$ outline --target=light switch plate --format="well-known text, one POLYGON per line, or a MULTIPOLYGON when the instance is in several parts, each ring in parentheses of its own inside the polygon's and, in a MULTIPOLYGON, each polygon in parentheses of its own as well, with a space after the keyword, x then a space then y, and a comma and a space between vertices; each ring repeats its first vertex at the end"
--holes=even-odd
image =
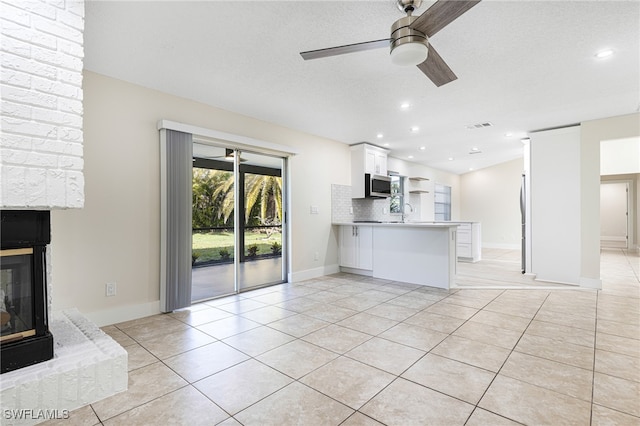
POLYGON ((107 297, 111 297, 116 295, 116 283, 114 282, 110 282, 105 285, 105 294, 107 297))
POLYGON ((310 206, 310 214, 318 214, 318 206, 312 206, 314 205, 310 206))

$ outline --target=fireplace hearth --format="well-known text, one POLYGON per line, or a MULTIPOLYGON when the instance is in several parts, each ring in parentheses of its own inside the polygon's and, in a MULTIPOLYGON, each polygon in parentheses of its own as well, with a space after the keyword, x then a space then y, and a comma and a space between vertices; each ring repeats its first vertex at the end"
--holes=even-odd
POLYGON ((47 246, 50 242, 50 211, 2 210, 0 217, 0 373, 8 372, 53 358, 53 338, 48 327, 46 255, 47 246))

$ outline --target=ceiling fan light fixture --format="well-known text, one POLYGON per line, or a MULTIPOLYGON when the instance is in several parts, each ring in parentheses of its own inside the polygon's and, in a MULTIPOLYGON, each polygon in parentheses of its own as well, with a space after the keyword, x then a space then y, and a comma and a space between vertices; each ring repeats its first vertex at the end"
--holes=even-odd
POLYGON ((426 60, 428 53, 428 39, 425 34, 415 29, 411 28, 411 24, 418 18, 409 14, 397 20, 391 27, 391 46, 390 54, 392 63, 402 66, 408 66, 420 64, 426 60))
POLYGON ((428 49, 426 45, 420 42, 412 42, 410 43, 405 43, 395 47, 390 54, 392 63, 401 66, 408 66, 417 65, 425 61, 428 55, 428 49))

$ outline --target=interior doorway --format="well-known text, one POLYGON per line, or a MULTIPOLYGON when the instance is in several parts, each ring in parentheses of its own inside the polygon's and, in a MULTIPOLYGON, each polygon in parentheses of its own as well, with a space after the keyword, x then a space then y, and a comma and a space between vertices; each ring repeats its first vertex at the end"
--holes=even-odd
POLYGON ((203 143, 194 142, 193 158, 192 251, 192 303, 241 292, 248 289, 285 282, 286 278, 286 211, 285 158, 203 143))
POLYGON ((628 222, 629 214, 629 183, 616 181, 609 182, 605 181, 601 182, 600 193, 600 235, 601 247, 606 248, 628 248, 629 234, 629 226, 628 222))

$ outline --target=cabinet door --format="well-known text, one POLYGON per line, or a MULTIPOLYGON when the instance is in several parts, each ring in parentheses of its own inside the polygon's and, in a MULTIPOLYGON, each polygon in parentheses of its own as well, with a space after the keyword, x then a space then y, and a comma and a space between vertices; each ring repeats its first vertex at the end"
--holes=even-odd
POLYGON ((355 227, 350 225, 340 226, 340 233, 339 262, 340 266, 349 267, 357 267, 356 248, 357 239, 355 233, 355 227))
POLYGON ((375 158, 375 174, 387 176, 387 155, 385 154, 380 153, 376 153, 375 158))
POLYGON ((376 171, 376 154, 374 151, 370 150, 365 150, 365 173, 375 174, 379 174, 376 171))
POLYGON ((387 155, 376 151, 371 149, 365 149, 365 173, 380 175, 387 175, 387 155))
POLYGON ((357 226, 358 249, 357 253, 358 257, 357 264, 359 269, 372 270, 373 268, 373 226, 357 226))

